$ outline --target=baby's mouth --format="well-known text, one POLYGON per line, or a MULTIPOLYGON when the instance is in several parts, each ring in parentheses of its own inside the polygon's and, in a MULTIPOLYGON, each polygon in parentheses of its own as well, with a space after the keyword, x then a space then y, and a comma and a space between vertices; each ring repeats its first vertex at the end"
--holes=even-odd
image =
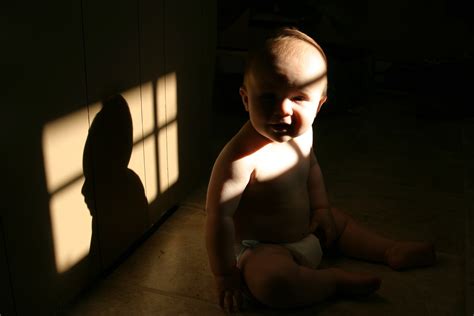
POLYGON ((277 123, 275 124, 269 124, 273 132, 278 133, 286 133, 290 130, 291 126, 291 124, 283 123, 277 123))

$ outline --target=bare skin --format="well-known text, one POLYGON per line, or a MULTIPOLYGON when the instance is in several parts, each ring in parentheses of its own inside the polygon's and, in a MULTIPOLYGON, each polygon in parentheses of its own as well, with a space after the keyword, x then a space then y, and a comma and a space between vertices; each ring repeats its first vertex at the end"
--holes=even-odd
POLYGON ((381 279, 375 276, 349 272, 334 268, 320 269, 311 269, 296 262, 290 252, 278 243, 299 241, 309 234, 316 234, 322 242, 324 249, 335 249, 348 256, 386 264, 395 269, 429 265, 434 263, 435 258, 433 246, 428 243, 395 241, 375 234, 341 211, 330 206, 321 171, 313 150, 313 136, 312 125, 317 113, 326 99, 323 93, 325 82, 325 61, 321 53, 306 43, 291 42, 290 45, 300 45, 297 55, 272 56, 271 62, 265 63, 252 72, 241 90, 243 103, 251 118, 225 147, 215 162, 208 189, 207 201, 206 242, 211 269, 215 276, 220 305, 230 311, 241 308, 243 281, 255 299, 271 307, 290 307, 314 304, 336 294, 358 296, 371 294, 380 287, 381 279), (237 264, 233 247, 244 239, 257 240, 263 243, 257 247, 247 250, 237 264))

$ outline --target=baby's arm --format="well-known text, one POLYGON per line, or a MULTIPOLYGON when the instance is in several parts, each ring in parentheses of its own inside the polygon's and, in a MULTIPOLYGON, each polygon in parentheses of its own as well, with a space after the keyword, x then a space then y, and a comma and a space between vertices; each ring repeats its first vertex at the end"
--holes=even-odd
POLYGON ((215 278, 221 307, 232 310, 234 305, 234 300, 237 307, 241 308, 240 273, 236 266, 236 262, 234 252, 234 241, 235 243, 233 215, 239 203, 242 194, 250 178, 251 170, 244 158, 240 159, 233 159, 231 152, 227 147, 218 158, 214 166, 208 188, 206 207, 207 214, 206 227, 206 244, 210 266, 215 278))
POLYGON ((324 179, 320 167, 313 150, 312 149, 310 156, 310 168, 308 180, 308 191, 310 202, 311 211, 312 211, 310 230, 316 234, 326 248, 329 248, 335 240, 337 235, 335 222, 332 214, 328 197, 324 182, 324 179))

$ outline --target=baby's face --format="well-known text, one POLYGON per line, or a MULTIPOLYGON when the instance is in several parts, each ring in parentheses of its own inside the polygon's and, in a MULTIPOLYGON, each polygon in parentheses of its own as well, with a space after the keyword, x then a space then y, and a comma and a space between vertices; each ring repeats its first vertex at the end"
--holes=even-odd
POLYGON ((240 91, 246 109, 249 113, 251 123, 256 130, 271 141, 284 142, 303 134, 312 128, 312 124, 320 107, 326 98, 322 96, 326 83, 326 64, 320 53, 311 47, 311 49, 303 49, 292 55, 282 56, 277 56, 259 63, 250 72, 246 81, 246 85, 240 91))

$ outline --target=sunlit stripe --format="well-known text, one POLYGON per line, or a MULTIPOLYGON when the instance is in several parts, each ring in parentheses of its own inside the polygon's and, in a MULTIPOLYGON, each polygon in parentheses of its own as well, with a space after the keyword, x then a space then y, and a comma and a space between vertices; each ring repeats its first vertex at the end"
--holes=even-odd
POLYGON ((151 81, 146 83, 142 84, 142 89, 141 93, 142 99, 141 104, 142 102, 142 124, 143 128, 144 136, 154 132, 154 123, 155 125, 154 116, 154 104, 153 89, 153 85, 151 81))
POLYGON ((159 175, 160 193, 165 192, 169 188, 168 173, 168 166, 167 143, 167 137, 166 128, 163 128, 158 131, 158 165, 159 175))
POLYGON ((177 104, 178 106, 177 99, 177 77, 175 72, 171 73, 165 74, 166 92, 166 122, 169 123, 177 119, 177 104))
POLYGON ((62 273, 68 270, 89 253, 92 233, 92 218, 89 210, 84 202, 84 198, 81 193, 81 189, 84 182, 84 177, 63 190, 52 196, 50 200, 50 211, 52 231, 53 236, 56 267, 58 273, 62 273))
POLYGON ((54 191, 82 173, 82 154, 88 131, 88 113, 86 108, 51 122, 46 125, 43 130, 42 138, 45 172, 48 192, 54 191))
POLYGON ((128 163, 128 168, 134 171, 139 177, 144 187, 146 182, 143 153, 143 142, 141 141, 135 145, 133 146, 132 153, 129 164, 128 163))
POLYGON ((179 176, 179 162, 178 131, 178 125, 177 121, 172 121, 167 128, 167 136, 168 144, 167 148, 168 162, 168 170, 169 188, 178 182, 179 176))
POLYGON ((140 88, 136 87, 125 91, 122 95, 127 102, 130 110, 132 120, 133 128, 133 142, 143 139, 142 120, 142 108, 141 103, 140 88))
POLYGON ((161 76, 157 81, 155 92, 156 94, 157 105, 156 118, 157 124, 158 129, 162 128, 167 123, 166 112, 166 93, 165 76, 161 76))
POLYGON ((146 172, 146 181, 147 185, 146 190, 146 194, 148 202, 151 203, 157 198, 158 192, 157 167, 156 146, 156 142, 154 137, 149 137, 144 140, 144 149, 146 172))

